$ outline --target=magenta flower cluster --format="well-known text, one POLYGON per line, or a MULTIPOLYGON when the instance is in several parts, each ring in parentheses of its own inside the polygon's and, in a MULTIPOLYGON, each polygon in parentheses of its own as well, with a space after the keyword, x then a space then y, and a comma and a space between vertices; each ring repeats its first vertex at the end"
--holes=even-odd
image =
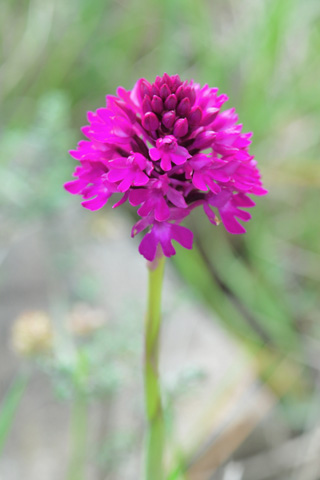
POLYGON ((120 87, 116 96, 106 96, 106 107, 88 113, 89 125, 81 129, 88 140, 79 142, 77 149, 69 153, 81 163, 74 171, 75 180, 65 184, 66 190, 73 194, 82 194, 84 207, 93 210, 103 207, 114 193, 123 193, 122 198, 112 207, 117 207, 127 201, 133 206, 138 207, 137 213, 141 217, 132 230, 132 237, 147 229, 139 247, 140 253, 148 260, 153 261, 159 244, 166 257, 176 254, 171 240, 176 241, 186 248, 192 249, 193 232, 179 224, 195 207, 202 206, 210 222, 215 225, 220 222, 217 213, 229 233, 238 234, 246 231, 238 220, 248 221, 251 215, 243 208, 255 206, 248 194, 263 195, 267 192, 262 186, 256 162, 249 152, 251 133, 241 133, 242 126, 237 123, 238 118, 233 108, 221 112, 221 107, 229 99, 225 94, 218 95, 218 89, 200 85, 191 81, 181 81, 178 75, 170 76, 165 74, 152 84, 144 79, 139 79, 130 92, 120 87))

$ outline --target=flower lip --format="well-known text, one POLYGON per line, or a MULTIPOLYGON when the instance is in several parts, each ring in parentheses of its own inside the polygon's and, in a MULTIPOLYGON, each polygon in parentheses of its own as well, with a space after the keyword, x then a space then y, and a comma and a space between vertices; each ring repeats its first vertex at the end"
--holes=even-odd
POLYGON ((251 215, 242 208, 250 208, 255 204, 248 195, 263 195, 268 192, 263 188, 257 163, 249 152, 251 133, 243 133, 234 109, 220 110, 229 97, 223 94, 218 96, 218 89, 186 81, 182 82, 178 75, 169 76, 166 72, 162 77, 157 77, 153 83, 141 78, 130 92, 119 86, 116 96, 107 95, 107 106, 88 113, 88 124, 82 130, 89 140, 80 142, 77 149, 69 152, 79 163, 74 172, 74 179, 64 186, 69 193, 82 195, 84 207, 93 210, 103 207, 115 192, 122 192, 123 196, 113 207, 118 207, 127 201, 134 207, 141 218, 132 229, 135 234, 149 228, 138 249, 145 257, 151 260, 159 244, 167 257, 176 253, 171 240, 175 240, 187 249, 192 247, 192 233, 179 224, 197 207, 202 206, 210 222, 216 226, 220 221, 218 215, 227 230, 234 234, 244 233, 245 229, 237 220, 248 221, 251 215))
POLYGON ((176 165, 181 165, 185 163, 187 159, 191 157, 191 156, 186 148, 179 146, 177 141, 175 137, 171 135, 161 138, 157 139, 155 148, 151 148, 149 151, 150 158, 154 161, 161 160, 160 165, 161 169, 165 172, 169 171, 172 167, 172 162, 176 165))
POLYGON ((177 142, 176 138, 172 135, 168 135, 164 137, 157 139, 156 143, 156 147, 158 148, 162 148, 166 151, 168 151, 175 150, 177 146, 177 142))

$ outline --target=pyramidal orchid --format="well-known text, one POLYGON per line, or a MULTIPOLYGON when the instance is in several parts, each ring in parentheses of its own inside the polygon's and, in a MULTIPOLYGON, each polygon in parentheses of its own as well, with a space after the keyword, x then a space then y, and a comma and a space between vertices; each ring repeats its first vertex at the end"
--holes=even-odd
POLYGON ((165 444, 165 426, 158 365, 161 318, 161 295, 165 257, 175 255, 174 240, 187 249, 192 249, 193 233, 180 223, 197 207, 202 207, 212 225, 222 222, 229 233, 236 234, 244 233, 245 229, 239 220, 246 222, 251 218, 246 208, 254 206, 254 202, 249 195, 263 195, 268 192, 263 188, 256 162, 249 152, 251 133, 243 133, 234 109, 220 110, 228 98, 225 94, 218 95, 218 89, 200 85, 191 81, 181 81, 178 75, 170 76, 165 74, 151 83, 141 78, 129 92, 120 87, 116 96, 106 96, 106 107, 88 113, 88 125, 81 130, 88 139, 80 141, 77 149, 70 152, 79 163, 74 172, 75 179, 65 184, 66 190, 73 194, 80 194, 83 198, 82 205, 91 210, 102 208, 115 193, 122 195, 112 207, 118 207, 126 202, 135 207, 140 218, 132 227, 132 236, 145 232, 138 250, 150 262, 149 275, 148 303, 145 330, 144 378, 147 427, 146 444, 145 480, 165 480, 164 454, 165 444))
POLYGON ((65 184, 66 190, 73 194, 80 194, 83 198, 82 206, 94 211, 104 206, 113 194, 120 193, 124 196, 112 206, 117 207, 126 202, 138 208, 137 213, 142 218, 132 227, 132 237, 142 231, 146 232, 139 246, 140 253, 149 261, 153 261, 159 244, 165 256, 170 257, 176 253, 171 240, 176 241, 186 248, 192 249, 193 233, 179 224, 188 216, 195 207, 202 206, 210 222, 216 226, 221 220, 228 232, 235 234, 245 233, 245 229, 238 219, 247 222, 251 215, 244 209, 255 205, 248 194, 263 195, 267 192, 262 186, 259 171, 253 156, 248 152, 252 133, 243 133, 234 109, 220 110, 228 98, 225 94, 218 95, 218 89, 200 85, 191 81, 181 81, 178 75, 170 76, 165 74, 151 83, 144 79, 139 79, 131 91, 126 91, 123 87, 118 88, 116 96, 107 95, 106 106, 88 114, 89 125, 82 128, 83 133, 90 140, 80 141, 77 149, 70 152, 79 163, 74 172, 75 180, 65 184))

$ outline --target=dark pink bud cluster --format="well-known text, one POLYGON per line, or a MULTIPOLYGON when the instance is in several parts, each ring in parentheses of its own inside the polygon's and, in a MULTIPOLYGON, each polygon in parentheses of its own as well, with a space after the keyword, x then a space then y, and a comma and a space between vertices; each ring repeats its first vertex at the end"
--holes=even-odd
POLYGON ((92 210, 102 208, 115 192, 123 193, 122 199, 112 206, 116 207, 127 201, 133 206, 139 207, 137 212, 141 219, 133 226, 132 236, 148 228, 138 250, 149 260, 154 260, 159 243, 166 257, 175 254, 172 239, 187 248, 192 248, 192 232, 179 224, 197 206, 202 206, 210 222, 216 225, 219 221, 217 213, 229 232, 236 234, 246 232, 238 220, 248 221, 251 215, 241 208, 253 207, 254 203, 247 194, 263 195, 267 192, 262 186, 256 162, 249 152, 251 133, 242 133, 234 109, 221 111, 221 107, 228 99, 226 95, 218 95, 218 89, 200 85, 193 82, 181 81, 178 75, 170 76, 165 74, 152 84, 141 78, 130 92, 118 87, 117 96, 107 96, 106 107, 88 113, 89 125, 81 129, 89 140, 79 142, 77 150, 69 152, 80 162, 74 173, 76 179, 64 185, 70 193, 81 194, 84 200, 81 205, 92 210))

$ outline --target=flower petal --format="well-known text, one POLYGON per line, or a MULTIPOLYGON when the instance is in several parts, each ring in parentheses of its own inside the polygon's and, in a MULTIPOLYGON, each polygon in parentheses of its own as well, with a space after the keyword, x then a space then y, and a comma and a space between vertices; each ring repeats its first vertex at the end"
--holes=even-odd
POLYGON ((152 261, 153 261, 156 255, 157 244, 159 243, 153 231, 151 231, 144 236, 139 246, 139 250, 140 254, 144 256, 147 260, 152 261))
POLYGON ((162 222, 166 220, 170 217, 170 209, 167 204, 163 197, 159 197, 158 201, 155 204, 154 215, 155 213, 155 218, 157 221, 162 222))
POLYGON ((171 227, 171 235, 172 239, 176 240, 179 244, 188 249, 192 249, 193 241, 193 234, 188 228, 178 225, 172 224, 171 227))
POLYGON ((81 205, 86 208, 93 211, 97 210, 103 207, 107 202, 110 196, 110 194, 100 194, 102 195, 97 195, 96 197, 82 202, 81 205))

